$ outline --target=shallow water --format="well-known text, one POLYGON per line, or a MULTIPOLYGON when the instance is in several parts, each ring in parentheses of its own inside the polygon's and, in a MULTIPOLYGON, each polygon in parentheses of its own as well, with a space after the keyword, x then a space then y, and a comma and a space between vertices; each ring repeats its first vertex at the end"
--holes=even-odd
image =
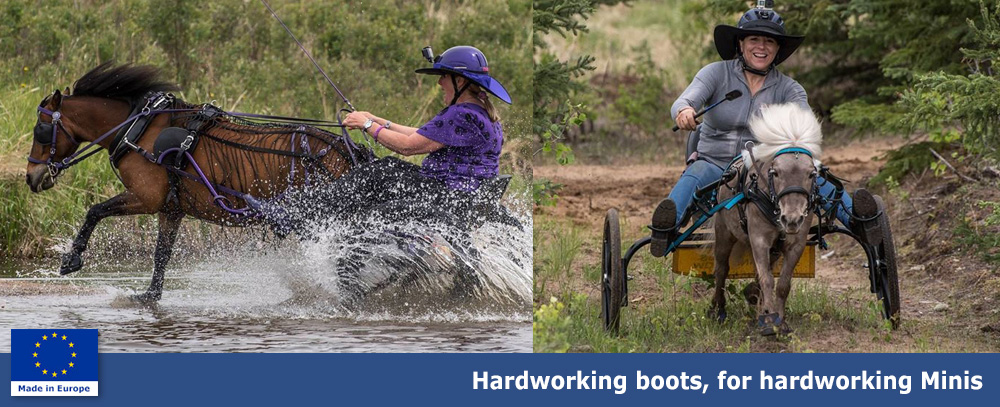
MULTIPOLYGON (((489 225, 473 234, 478 253, 474 266, 485 284, 474 295, 451 297, 452 279, 424 266, 424 273, 403 285, 390 286, 369 296, 361 307, 346 307, 341 303, 335 261, 349 245, 339 238, 348 232, 332 230, 311 241, 287 243, 262 250, 255 248, 223 248, 195 259, 182 255, 168 267, 163 297, 155 307, 140 307, 128 301, 128 295, 142 292, 149 283, 151 260, 120 264, 98 253, 85 258, 84 269, 67 277, 57 275, 58 261, 0 264, 0 326, 7 328, 99 328, 101 352, 532 352, 530 304, 531 228, 529 217, 524 231, 489 225)), ((367 248, 373 255, 366 265, 365 275, 378 275, 389 264, 399 267, 401 259, 418 263, 393 244, 367 248)), ((10 329, 0 329, 0 349, 9 349, 10 329)))

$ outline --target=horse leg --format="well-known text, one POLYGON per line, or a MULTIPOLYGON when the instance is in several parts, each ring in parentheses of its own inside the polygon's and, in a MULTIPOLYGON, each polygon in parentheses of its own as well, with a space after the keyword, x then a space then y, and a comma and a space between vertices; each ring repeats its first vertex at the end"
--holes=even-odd
POLYGON ((789 293, 794 269, 803 252, 805 245, 804 236, 799 243, 788 245, 784 255, 784 261, 777 285, 776 290, 776 303, 777 311, 782 321, 782 332, 787 333, 791 331, 784 323, 785 319, 785 306, 789 293))
POLYGON ((775 297, 776 297, 775 304, 780 322, 778 325, 782 334, 787 334, 793 332, 787 324, 785 316, 785 306, 788 295, 789 295, 793 271, 795 267, 796 262, 786 258, 786 262, 782 265, 782 269, 777 283, 775 297))
POLYGON ((716 239, 714 247, 714 257, 715 265, 714 269, 715 283, 715 290, 712 305, 709 311, 709 317, 715 319, 722 323, 727 317, 726 311, 725 286, 727 277, 730 270, 729 260, 736 240, 728 230, 724 231, 722 226, 716 229, 716 239))
POLYGON ((157 243, 154 253, 154 270, 151 282, 149 287, 145 293, 130 297, 136 301, 145 304, 149 304, 158 301, 161 297, 165 271, 166 266, 172 255, 172 250, 176 240, 177 232, 184 214, 181 210, 174 212, 163 212, 159 213, 158 218, 159 229, 157 243))
POLYGON ((92 233, 99 222, 105 218, 115 216, 131 215, 145 213, 142 203, 136 196, 127 191, 93 206, 89 209, 83 225, 74 240, 70 252, 63 255, 60 274, 64 275, 72 273, 81 269, 83 264, 81 255, 86 250, 92 233))
MULTIPOLYGON (((770 249, 767 244, 760 242, 755 242, 755 238, 751 237, 751 247, 758 281, 760 285, 761 296, 758 307, 758 325, 761 335, 767 336, 775 334, 775 325, 781 323, 777 320, 781 317, 777 312, 774 286, 775 282, 771 272, 770 249)), ((763 239, 758 236, 757 239, 763 239)))

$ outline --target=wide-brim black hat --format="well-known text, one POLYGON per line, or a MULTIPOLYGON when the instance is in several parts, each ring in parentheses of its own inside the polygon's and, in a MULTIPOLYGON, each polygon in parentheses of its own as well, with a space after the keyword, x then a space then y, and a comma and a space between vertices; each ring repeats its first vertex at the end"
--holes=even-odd
POLYGON ((789 57, 804 41, 805 36, 794 36, 785 34, 783 28, 773 22, 764 20, 749 21, 740 27, 721 25, 716 26, 714 32, 714 39, 717 51, 723 60, 735 59, 739 51, 738 46, 738 39, 752 35, 761 35, 774 38, 779 43, 779 48, 773 64, 778 65, 789 57))

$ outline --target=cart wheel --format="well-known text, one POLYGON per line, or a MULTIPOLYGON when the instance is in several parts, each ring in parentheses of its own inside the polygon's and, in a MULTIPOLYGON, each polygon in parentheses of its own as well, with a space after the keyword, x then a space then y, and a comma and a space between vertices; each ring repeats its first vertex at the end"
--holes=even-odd
POLYGON ((605 329, 612 332, 618 332, 620 311, 623 304, 625 277, 622 268, 621 245, 621 238, 618 212, 614 209, 609 209, 605 219, 602 248, 602 316, 605 329))
POLYGON ((878 295, 883 302, 883 316, 891 321, 893 330, 899 327, 900 319, 900 297, 895 248, 885 204, 880 196, 875 196, 878 207, 882 213, 878 220, 878 225, 881 231, 882 239, 876 247, 877 252, 876 257, 879 263, 878 274, 880 280, 878 295))

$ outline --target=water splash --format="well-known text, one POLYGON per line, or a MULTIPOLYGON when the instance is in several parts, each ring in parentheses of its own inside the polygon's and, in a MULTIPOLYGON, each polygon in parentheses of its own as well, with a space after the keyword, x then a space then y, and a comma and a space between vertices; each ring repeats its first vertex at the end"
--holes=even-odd
POLYGON ((287 304, 331 307, 342 315, 362 320, 415 320, 438 321, 471 320, 526 320, 530 319, 531 255, 530 216, 521 216, 522 227, 490 222, 471 232, 454 225, 420 221, 388 222, 377 214, 372 214, 362 223, 365 227, 325 226, 311 232, 313 238, 300 244, 301 258, 297 265, 298 273, 286 275, 286 283, 293 293, 287 304))

